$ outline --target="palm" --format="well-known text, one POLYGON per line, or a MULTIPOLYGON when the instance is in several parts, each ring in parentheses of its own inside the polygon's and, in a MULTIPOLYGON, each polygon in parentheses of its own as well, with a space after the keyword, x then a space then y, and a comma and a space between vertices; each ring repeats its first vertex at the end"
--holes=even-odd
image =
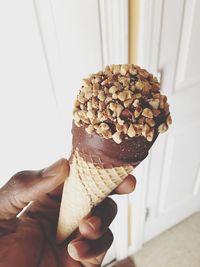
POLYGON ((49 267, 82 266, 82 264, 75 261, 71 258, 67 252, 67 243, 60 245, 56 244, 55 239, 55 225, 53 225, 43 216, 32 214, 28 214, 19 219, 14 220, 5 222, 1 222, 2 235, 0 241, 0 250, 2 254, 2 258, 3 260, 2 265, 0 259, 0 265, 3 267, 9 267, 13 266, 20 267, 39 267, 37 266, 44 267, 48 266, 49 267))

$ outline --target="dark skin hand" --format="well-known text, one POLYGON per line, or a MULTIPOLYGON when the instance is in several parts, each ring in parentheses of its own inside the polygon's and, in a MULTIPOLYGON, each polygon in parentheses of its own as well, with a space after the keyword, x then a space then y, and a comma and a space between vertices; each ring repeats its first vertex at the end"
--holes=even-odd
MULTIPOLYGON (((88 216, 81 221, 78 229, 64 242, 58 245, 55 240, 60 201, 63 181, 68 176, 69 170, 68 160, 62 159, 47 168, 39 171, 26 171, 20 172, 13 176, 0 190, 0 267, 7 267, 79 267, 83 266, 90 267, 96 267, 100 266, 107 250, 112 245, 113 237, 109 227, 117 212, 117 207, 113 199, 107 198, 98 206, 94 208, 88 216), (19 212, 29 203, 28 207, 20 216, 16 217, 19 212)), ((129 193, 134 190, 136 182, 135 178, 130 174, 116 189, 113 193, 122 194, 129 193)))

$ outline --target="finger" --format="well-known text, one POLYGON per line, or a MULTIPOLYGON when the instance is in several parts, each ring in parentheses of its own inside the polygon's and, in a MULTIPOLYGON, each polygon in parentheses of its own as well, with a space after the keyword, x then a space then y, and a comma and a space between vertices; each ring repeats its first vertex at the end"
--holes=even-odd
POLYGON ((93 209, 90 215, 89 215, 82 220, 79 225, 79 230, 82 236, 86 237, 84 238, 92 239, 92 240, 100 238, 107 230, 109 226, 115 217, 117 212, 117 206, 115 202, 110 198, 106 198, 103 202, 93 209))
POLYGON ((127 194, 133 192, 135 188, 136 184, 136 179, 133 175, 129 174, 124 180, 112 193, 113 194, 127 194))
POLYGON ((100 264, 97 262, 98 256, 107 251, 111 245, 113 241, 113 235, 110 229, 108 229, 104 234, 104 235, 97 240, 91 240, 85 239, 73 240, 68 246, 68 252, 71 257, 76 260, 81 261, 87 261, 94 264, 100 264))
POLYGON ((83 262, 84 266, 87 267, 100 267, 102 263, 107 251, 105 252, 104 252, 98 256, 94 258, 84 261, 83 262))
POLYGON ((33 201, 41 197, 41 196, 50 192, 57 188, 61 184, 62 184, 64 180, 68 174, 69 170, 68 161, 64 159, 61 159, 49 167, 40 171, 23 171, 18 173, 11 178, 0 190, 0 219, 10 219, 14 217, 31 201, 33 201))

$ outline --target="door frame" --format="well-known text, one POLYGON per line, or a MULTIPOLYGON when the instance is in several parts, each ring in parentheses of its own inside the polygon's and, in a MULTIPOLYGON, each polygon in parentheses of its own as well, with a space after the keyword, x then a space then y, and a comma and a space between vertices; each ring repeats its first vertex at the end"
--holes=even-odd
MULTIPOLYGON (((163 0, 139 0, 139 14, 138 47, 137 64, 146 69, 150 72, 154 74, 160 81, 162 87, 162 69, 159 69, 158 62, 160 51, 160 42, 162 21, 163 7, 163 0)), ((150 151, 148 156, 142 164, 141 168, 136 169, 136 173, 140 180, 137 185, 134 193, 130 195, 129 200, 129 204, 131 208, 131 220, 132 224, 131 239, 131 243, 128 254, 130 255, 141 249, 144 243, 145 223, 148 218, 150 210, 147 206, 148 183, 151 166, 151 157, 152 151, 150 151)))

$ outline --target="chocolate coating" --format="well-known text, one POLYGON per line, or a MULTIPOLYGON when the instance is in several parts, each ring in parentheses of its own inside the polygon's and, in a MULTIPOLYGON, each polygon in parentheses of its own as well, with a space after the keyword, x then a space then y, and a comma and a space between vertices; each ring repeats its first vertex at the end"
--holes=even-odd
POLYGON ((131 165, 135 166, 139 164, 143 160, 147 157, 149 149, 150 149, 159 134, 155 133, 154 139, 150 142, 146 140, 143 136, 138 136, 124 140, 119 144, 115 143, 112 139, 106 139, 102 137, 96 133, 88 134, 83 126, 78 128, 74 123, 73 126, 72 131, 73 139, 73 149, 72 154, 75 149, 78 149, 82 157, 87 161, 92 162, 100 167, 108 168, 112 167, 116 167, 126 165, 131 165))

